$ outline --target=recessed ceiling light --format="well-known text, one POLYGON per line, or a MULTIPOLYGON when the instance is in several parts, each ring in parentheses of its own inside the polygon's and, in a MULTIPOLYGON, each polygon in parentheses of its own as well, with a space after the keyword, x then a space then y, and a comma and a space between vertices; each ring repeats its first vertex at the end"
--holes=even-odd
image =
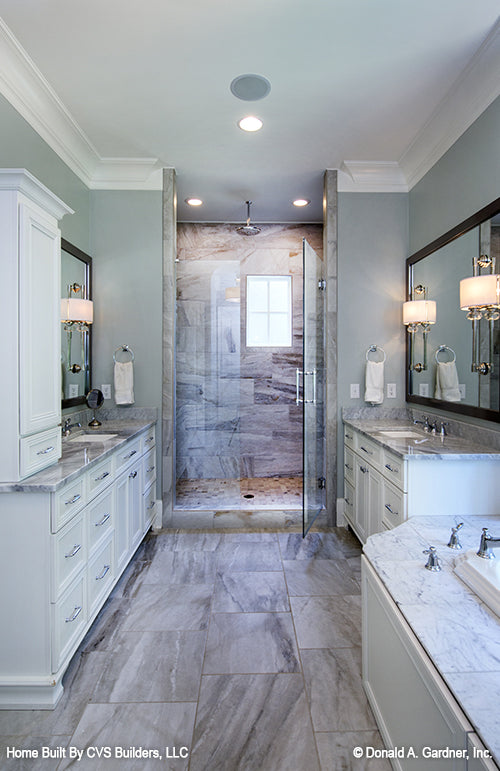
POLYGON ((302 207, 307 206, 310 202, 310 200, 306 199, 302 199, 300 198, 293 201, 293 205, 297 207, 302 207))
POLYGON ((260 130, 263 126, 263 122, 258 118, 254 116, 248 116, 238 121, 238 126, 243 130, 248 132, 252 132, 260 130))
POLYGON ((188 205, 193 206, 199 206, 203 204, 202 200, 198 198, 192 197, 193 198, 189 198, 185 199, 185 201, 188 205))

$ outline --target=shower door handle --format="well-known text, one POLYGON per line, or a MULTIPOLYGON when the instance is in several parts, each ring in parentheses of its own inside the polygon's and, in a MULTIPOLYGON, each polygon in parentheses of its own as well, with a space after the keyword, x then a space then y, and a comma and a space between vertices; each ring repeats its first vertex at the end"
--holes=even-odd
POLYGON ((296 404, 302 403, 307 404, 317 404, 317 369, 303 371, 297 368, 296 371, 296 404), (306 399, 306 376, 312 376, 313 380, 312 389, 313 387, 313 399, 306 399), (303 382, 304 398, 300 398, 299 394, 300 388, 300 376, 303 375, 303 382))
POLYGON ((298 405, 304 401, 300 397, 300 376, 304 374, 303 371, 298 368, 296 368, 296 404, 298 405))

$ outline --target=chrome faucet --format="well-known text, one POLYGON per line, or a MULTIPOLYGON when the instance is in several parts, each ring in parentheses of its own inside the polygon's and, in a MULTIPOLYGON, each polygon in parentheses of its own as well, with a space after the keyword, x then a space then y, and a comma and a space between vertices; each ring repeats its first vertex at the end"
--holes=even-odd
POLYGON ((491 550, 493 548, 498 548, 500 545, 500 537, 494 537, 489 534, 488 528, 483 528, 482 531, 479 549, 477 552, 477 555, 485 559, 494 559, 495 556, 491 550))
POLYGON ((435 572, 441 571, 441 568, 435 546, 430 546, 429 549, 423 551, 423 553, 429 555, 428 560, 425 566, 426 569, 430 571, 435 572))
POLYGON ((424 429, 424 431, 429 432, 429 431, 431 427, 430 426, 428 417, 425 417, 425 421, 423 420, 414 419, 413 422, 415 425, 419 424, 423 425, 424 429))
POLYGON ((67 418, 69 419, 66 419, 64 424, 62 428, 62 433, 63 437, 68 437, 71 433, 71 429, 77 427, 81 428, 81 423, 79 422, 71 424, 71 419, 67 418))

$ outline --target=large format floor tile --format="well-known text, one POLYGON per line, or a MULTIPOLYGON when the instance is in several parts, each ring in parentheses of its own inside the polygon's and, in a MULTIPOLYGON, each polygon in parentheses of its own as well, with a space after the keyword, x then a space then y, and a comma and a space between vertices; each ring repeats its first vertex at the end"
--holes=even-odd
POLYGON ((290 610, 287 591, 283 573, 277 572, 224 572, 217 575, 212 606, 212 612, 277 612, 290 610))
POLYGON ((363 732, 334 732, 317 733, 316 738, 322 771, 392 771, 392 766, 387 759, 366 758, 366 748, 383 749, 383 744, 378 731, 365 731, 363 732), (359 758, 354 757, 353 750, 363 749, 363 755, 359 758))
POLYGON ((336 595, 349 595, 360 594, 360 585, 356 579, 347 560, 340 557, 340 559, 320 559, 283 561, 289 596, 323 595, 327 596, 336 595))
POLYGON ((290 597, 290 599, 299 648, 326 648, 349 647, 361 645, 361 598, 358 594, 354 596, 314 597, 290 597))
POLYGON ((208 625, 212 592, 213 587, 209 585, 155 585, 142 585, 134 598, 134 604, 130 608, 123 622, 122 628, 126 630, 145 631, 162 631, 199 630, 206 629, 208 625))

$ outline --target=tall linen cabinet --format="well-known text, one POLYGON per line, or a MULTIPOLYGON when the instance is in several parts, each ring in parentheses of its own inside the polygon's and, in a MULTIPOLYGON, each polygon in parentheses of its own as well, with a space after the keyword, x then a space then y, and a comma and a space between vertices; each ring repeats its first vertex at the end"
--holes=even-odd
POLYGON ((0 380, 0 419, 2 427, 2 441, 0 445, 0 482, 19 481, 57 461, 61 454, 61 391, 60 254, 60 234, 58 223, 62 215, 74 212, 25 169, 0 169, 0 317, 1 321, 0 354, 2 373, 0 380))

